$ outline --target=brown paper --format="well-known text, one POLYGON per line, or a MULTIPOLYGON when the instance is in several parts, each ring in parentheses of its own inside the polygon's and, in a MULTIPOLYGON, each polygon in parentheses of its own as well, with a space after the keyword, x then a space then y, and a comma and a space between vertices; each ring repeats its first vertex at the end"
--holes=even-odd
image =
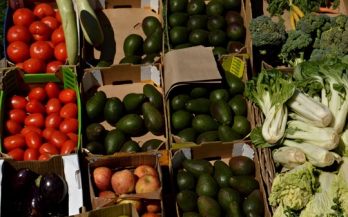
POLYGON ((222 78, 218 70, 216 61, 213 55, 211 47, 195 46, 196 47, 184 48, 186 49, 173 50, 167 53, 164 57, 165 68, 164 71, 164 87, 165 99, 167 99, 170 91, 176 86, 177 86, 189 83, 220 83, 222 78))

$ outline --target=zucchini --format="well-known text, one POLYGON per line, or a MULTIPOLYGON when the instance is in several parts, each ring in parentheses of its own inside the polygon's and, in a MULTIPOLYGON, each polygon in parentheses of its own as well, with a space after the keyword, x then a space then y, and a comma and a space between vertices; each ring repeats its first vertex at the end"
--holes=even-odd
POLYGON ((71 0, 56 0, 57 6, 62 19, 62 25, 64 33, 66 45, 67 55, 68 64, 71 65, 76 65, 78 61, 78 46, 79 48, 78 39, 78 34, 77 29, 76 18, 73 4, 71 0))
POLYGON ((79 16, 80 25, 82 30, 83 35, 86 41, 90 44, 94 46, 98 46, 102 44, 104 40, 104 35, 98 19, 95 13, 88 0, 76 0, 77 8, 79 16))

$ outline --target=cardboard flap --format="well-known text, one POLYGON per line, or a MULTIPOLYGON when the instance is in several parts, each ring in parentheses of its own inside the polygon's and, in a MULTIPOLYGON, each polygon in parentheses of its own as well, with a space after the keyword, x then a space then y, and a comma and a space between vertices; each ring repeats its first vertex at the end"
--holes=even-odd
POLYGON ((169 52, 164 56, 165 69, 164 84, 165 82, 164 88, 165 98, 167 99, 170 91, 176 86, 184 84, 189 82, 204 83, 211 82, 220 83, 222 78, 220 73, 217 67, 217 64, 213 55, 211 47, 195 46, 196 47, 184 48, 186 49, 173 50, 169 52))

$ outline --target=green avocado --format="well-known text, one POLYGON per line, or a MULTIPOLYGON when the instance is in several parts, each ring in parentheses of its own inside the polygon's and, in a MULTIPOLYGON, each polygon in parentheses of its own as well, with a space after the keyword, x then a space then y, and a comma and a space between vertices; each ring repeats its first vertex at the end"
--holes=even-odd
POLYGON ((144 40, 141 35, 135 34, 129 34, 125 39, 123 45, 123 49, 125 57, 134 55, 141 56, 143 53, 142 49, 144 40))
POLYGON ((146 38, 144 41, 143 46, 143 52, 148 55, 149 54, 162 52, 162 48, 163 30, 162 26, 156 26, 155 30, 148 36, 146 38))
POLYGON ((104 145, 106 152, 107 155, 110 155, 120 151, 120 150, 125 142, 129 140, 129 139, 124 132, 118 129, 114 129, 110 131, 109 131, 106 136, 104 140, 104 145))
POLYGON ((155 31, 157 27, 161 27, 161 24, 157 17, 153 16, 146 16, 142 21, 142 27, 144 34, 148 37, 155 31))
POLYGON ((99 121, 103 119, 103 112, 105 104, 107 100, 107 97, 104 91, 99 91, 89 99, 87 100, 86 105, 86 111, 88 118, 92 121, 99 121))
POLYGON ((138 136, 145 133, 146 132, 145 125, 143 118, 138 114, 134 114, 130 113, 132 114, 127 114, 120 118, 115 125, 116 129, 118 129, 124 132, 126 135, 131 136, 138 136))
POLYGON ((214 119, 212 116, 205 114, 198 114, 197 116, 196 114, 192 121, 192 126, 195 130, 197 133, 201 133, 209 131, 217 131, 220 125, 220 123, 215 120, 214 119))
POLYGON ((112 97, 107 99, 104 109, 104 117, 107 123, 108 123, 113 126, 115 125, 120 118, 124 116, 125 112, 125 109, 123 104, 121 100, 117 97, 112 97))
POLYGON ((208 160, 202 159, 185 159, 182 163, 183 166, 185 170, 191 173, 197 178, 203 173, 207 173, 211 175, 213 175, 214 171, 214 167, 213 166, 208 160))

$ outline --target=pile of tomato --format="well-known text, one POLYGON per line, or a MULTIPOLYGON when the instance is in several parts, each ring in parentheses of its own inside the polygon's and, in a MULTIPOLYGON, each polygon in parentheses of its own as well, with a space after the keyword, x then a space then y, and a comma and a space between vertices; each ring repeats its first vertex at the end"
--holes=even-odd
POLYGON ((78 118, 78 110, 76 94, 75 90, 69 88, 61 89, 55 82, 49 82, 43 87, 34 87, 26 96, 20 95, 14 95, 6 99, 6 120, 4 129, 6 134, 3 140, 2 152, 16 160, 48 160, 52 155, 63 154, 68 154, 77 147, 78 141, 78 129, 79 125, 78 118))
POLYGON ((54 9, 51 5, 44 3, 40 3, 31 10, 27 8, 19 8, 14 11, 12 18, 14 25, 9 28, 6 34, 6 38, 8 45, 6 49, 7 57, 11 62, 15 63, 17 67, 22 68, 27 74, 40 73, 55 73, 59 65, 63 65, 66 61, 67 57, 64 32, 61 23, 62 22, 59 11, 54 9))

